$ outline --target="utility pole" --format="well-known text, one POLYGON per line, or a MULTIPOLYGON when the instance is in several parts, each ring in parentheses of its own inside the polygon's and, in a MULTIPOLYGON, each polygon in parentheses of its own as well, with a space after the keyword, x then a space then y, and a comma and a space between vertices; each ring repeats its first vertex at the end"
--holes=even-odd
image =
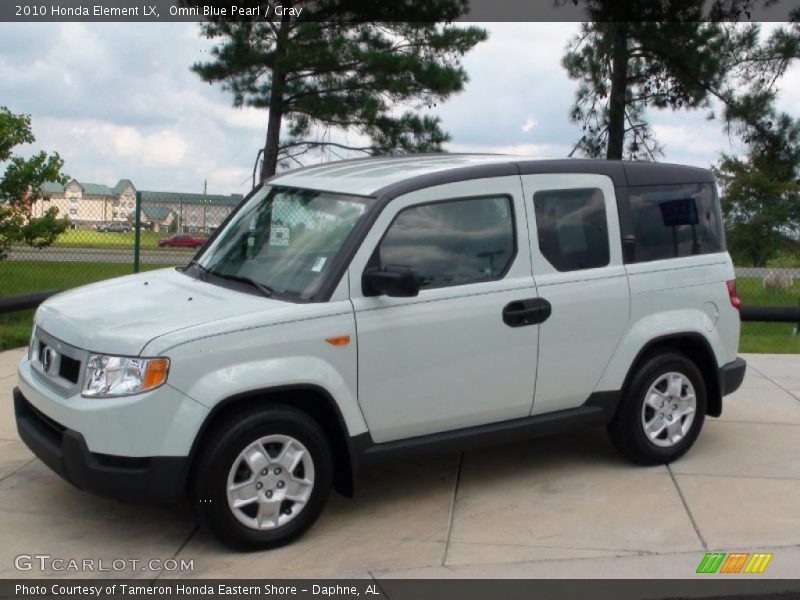
POLYGON ((206 215, 207 193, 207 178, 204 182, 203 203, 203 233, 206 234, 206 215))

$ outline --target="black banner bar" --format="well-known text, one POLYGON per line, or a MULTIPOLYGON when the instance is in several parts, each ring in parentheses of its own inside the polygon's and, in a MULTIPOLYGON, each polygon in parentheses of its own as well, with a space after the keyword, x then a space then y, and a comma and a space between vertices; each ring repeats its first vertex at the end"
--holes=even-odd
POLYGON ((406 579, 332 579, 268 580, 256 579, 222 580, 163 579, 149 580, 110 580, 62 579, 0 580, 0 598, 24 598, 70 600, 85 600, 90 598, 139 600, 216 599, 251 598, 278 600, 486 600, 495 599, 524 600, 557 598, 561 600, 605 599, 626 600, 694 598, 767 598, 782 599, 797 598, 800 593, 800 580, 771 580, 761 578, 757 575, 729 577, 710 575, 701 579, 681 580, 475 580, 454 579, 434 580, 406 579))
MULTIPOLYGON (((335 3, 318 0, 193 0, 189 2, 178 0, 1 0, 0 5, 0 22, 61 22, 70 21, 93 22, 163 22, 196 21, 215 19, 238 21, 280 19, 284 13, 301 20, 316 20, 320 14, 326 15, 324 20, 331 20, 330 12, 320 9, 321 5, 335 4, 337 12, 333 19, 343 21, 404 21, 404 0, 339 0, 335 3)), ((587 7, 593 3, 588 0, 469 0, 467 13, 458 20, 482 22, 577 22, 587 20, 587 7)), ((800 0, 705 0, 699 13, 701 20, 769 22, 783 22, 800 17, 800 0)), ((621 3, 619 9, 614 11, 614 20, 639 21, 643 19, 634 6, 621 3)), ((412 0, 420 5, 423 9, 426 0, 412 0)))

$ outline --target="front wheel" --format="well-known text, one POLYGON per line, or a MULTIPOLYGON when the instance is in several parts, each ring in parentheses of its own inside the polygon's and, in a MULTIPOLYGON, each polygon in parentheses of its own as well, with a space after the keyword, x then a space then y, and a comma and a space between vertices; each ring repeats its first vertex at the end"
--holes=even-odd
POLYGON ((624 393, 615 416, 607 428, 613 444, 627 457, 638 464, 651 465, 669 463, 683 455, 694 443, 702 428, 706 411, 707 393, 704 378, 694 362, 684 355, 674 352, 655 355, 644 361, 634 374, 624 393))
POLYGON ((313 524, 323 509, 331 488, 333 468, 332 454, 324 432, 316 422, 304 413, 288 407, 274 407, 248 412, 218 428, 204 448, 193 477, 193 494, 201 524, 228 546, 241 550, 257 550, 281 546, 297 538, 313 524))

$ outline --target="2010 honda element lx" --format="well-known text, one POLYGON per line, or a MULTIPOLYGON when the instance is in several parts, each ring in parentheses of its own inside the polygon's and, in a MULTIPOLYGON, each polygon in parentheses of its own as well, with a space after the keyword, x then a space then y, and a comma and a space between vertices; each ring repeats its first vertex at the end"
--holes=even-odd
POLYGON ((188 265, 114 279, 56 295, 38 308, 28 355, 21 360, 15 406, 20 437, 53 470, 83 490, 132 501, 175 502, 186 496, 195 504, 201 522, 226 543, 237 548, 264 548, 286 543, 308 529, 320 513, 331 487, 349 495, 358 466, 375 459, 427 451, 452 451, 490 442, 516 440, 575 427, 605 424, 615 445, 631 460, 644 464, 666 463, 680 457, 695 442, 706 416, 720 416, 723 396, 741 385, 746 363, 736 356, 740 324, 732 263, 726 251, 714 179, 708 170, 673 165, 579 160, 537 161, 496 156, 441 155, 357 160, 310 167, 275 177, 255 189, 188 265))

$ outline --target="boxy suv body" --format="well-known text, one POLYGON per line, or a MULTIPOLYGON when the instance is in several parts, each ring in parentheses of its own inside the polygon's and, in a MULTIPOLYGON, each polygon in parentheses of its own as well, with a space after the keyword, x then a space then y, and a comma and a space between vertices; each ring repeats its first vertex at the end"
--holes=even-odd
POLYGON ((349 495, 359 465, 381 458, 522 439, 581 426, 606 425, 614 443, 630 459, 647 465, 674 461, 693 444, 707 415, 720 416, 723 396, 740 386, 746 364, 736 355, 740 325, 732 264, 726 251, 714 181, 708 170, 673 165, 573 160, 539 161, 494 156, 442 155, 344 161, 278 175, 253 191, 189 265, 96 283, 52 297, 37 310, 29 354, 20 362, 15 404, 19 435, 46 464, 81 489, 132 501, 176 502, 187 495, 195 505, 201 522, 232 547, 261 548, 283 544, 304 532, 320 513, 331 486, 349 495))

